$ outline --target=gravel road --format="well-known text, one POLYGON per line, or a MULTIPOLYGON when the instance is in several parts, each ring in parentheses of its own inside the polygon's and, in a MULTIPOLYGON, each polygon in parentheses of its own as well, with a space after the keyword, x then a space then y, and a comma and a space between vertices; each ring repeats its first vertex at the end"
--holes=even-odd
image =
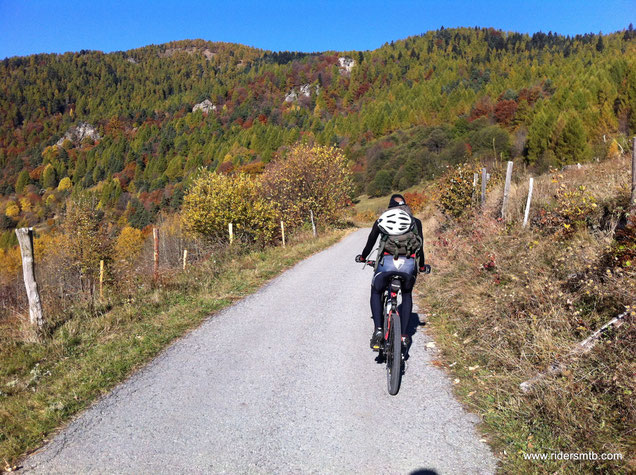
POLYGON ((207 320, 202 326, 164 351, 160 356, 76 419, 45 446, 22 463, 23 471, 31 473, 346 473, 444 474, 493 473, 497 462, 475 429, 477 417, 464 411, 452 395, 450 380, 444 372, 431 364, 435 351, 425 347, 429 339, 421 328, 415 333, 400 391, 396 397, 387 394, 385 366, 377 363, 368 343, 372 328, 368 301, 372 269, 352 261, 362 248, 369 230, 359 230, 332 247, 301 262, 251 296, 207 320))

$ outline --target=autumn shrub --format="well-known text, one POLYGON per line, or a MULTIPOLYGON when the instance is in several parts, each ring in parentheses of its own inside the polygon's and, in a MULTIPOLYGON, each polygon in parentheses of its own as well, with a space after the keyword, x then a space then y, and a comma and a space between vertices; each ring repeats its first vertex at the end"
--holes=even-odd
POLYGON ((426 194, 423 192, 404 192, 404 198, 406 202, 410 208, 414 213, 418 213, 424 209, 428 201, 426 194))
POLYGON ((9 316, 11 308, 15 308, 18 301, 19 289, 19 281, 21 274, 21 258, 19 248, 15 246, 8 249, 0 249, 0 320, 9 316))
POLYGON ((550 233, 558 232, 563 235, 569 235, 582 228, 589 226, 597 214, 598 206, 596 198, 585 185, 574 185, 562 182, 563 178, 562 174, 556 173, 553 169, 552 178, 552 183, 556 184, 557 188, 554 197, 554 202, 540 209, 537 217, 534 222, 540 225, 544 230, 550 233))
POLYGON ((67 247, 70 260, 70 267, 78 273, 81 290, 93 296, 99 273, 99 261, 109 259, 111 250, 111 244, 102 211, 98 210, 96 200, 91 196, 87 194, 78 196, 68 201, 66 214, 62 227, 63 232, 67 238, 65 242, 67 247))
POLYGON ((226 175, 202 170, 183 199, 182 221, 186 231, 211 241, 227 242, 229 238, 228 227, 229 223, 233 223, 233 231, 236 239, 246 242, 255 242, 262 245, 271 241, 278 231, 278 216, 273 203, 264 196, 261 183, 256 179, 244 174, 226 175))
POLYGON ((447 173, 440 181, 439 185, 441 193, 439 200, 439 206, 443 213, 450 217, 457 218, 461 217, 464 213, 472 207, 475 189, 473 186, 473 180, 474 174, 477 170, 473 166, 466 164, 461 164, 447 173))
POLYGON ((350 200, 353 184, 345 155, 335 147, 296 145, 289 152, 286 157, 281 157, 270 164, 263 175, 263 184, 266 195, 272 202, 289 228, 294 228, 309 220, 312 210, 316 221, 320 225, 335 223, 350 200))
POLYGON ((127 225, 121 231, 115 241, 113 248, 113 262, 117 279, 116 284, 121 288, 126 289, 130 289, 132 283, 135 279, 138 262, 144 248, 145 238, 142 231, 127 225))

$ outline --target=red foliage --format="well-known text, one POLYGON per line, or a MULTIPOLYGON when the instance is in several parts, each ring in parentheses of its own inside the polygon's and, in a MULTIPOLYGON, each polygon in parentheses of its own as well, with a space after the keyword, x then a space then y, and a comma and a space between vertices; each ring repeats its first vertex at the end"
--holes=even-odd
POLYGON ((234 164, 230 161, 225 161, 218 166, 217 171, 219 173, 227 174, 231 173, 234 169, 234 164))
POLYGON ((488 258, 489 260, 485 263, 483 264, 483 268, 486 270, 490 271, 495 269, 496 268, 495 255, 493 255, 491 254, 488 258))
POLYGON ((40 165, 34 169, 29 173, 30 178, 34 180, 39 180, 43 171, 44 167, 44 165, 40 165))
POLYGON ((244 173, 251 175, 257 175, 263 173, 265 164, 259 161, 255 161, 257 162, 252 162, 244 165, 239 168, 238 171, 244 173))
POLYGON ((508 124, 513 118, 519 105, 515 101, 511 100, 500 100, 495 106, 494 110, 494 114, 496 119, 498 123, 508 124))
POLYGON ((356 91, 354 95, 355 99, 359 99, 362 96, 369 90, 371 86, 369 83, 365 82, 360 85, 356 91))
POLYGON ((533 105, 542 95, 541 89, 537 86, 530 89, 525 88, 519 91, 518 98, 519 102, 525 100, 529 105, 533 105))
POLYGON ((489 117, 493 114, 493 106, 489 96, 483 97, 474 104, 468 121, 472 121, 482 116, 489 117))
POLYGON ((42 197, 37 193, 32 192, 27 194, 27 199, 34 205, 41 203, 42 199, 42 197))
POLYGON ((406 202, 410 208, 414 213, 421 211, 424 207, 426 203, 427 199, 424 192, 408 192, 404 194, 404 198, 406 202))

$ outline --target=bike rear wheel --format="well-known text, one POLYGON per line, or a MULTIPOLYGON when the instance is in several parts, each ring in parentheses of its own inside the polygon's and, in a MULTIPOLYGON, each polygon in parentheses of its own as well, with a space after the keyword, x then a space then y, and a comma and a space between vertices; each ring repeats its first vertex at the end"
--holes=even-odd
POLYGON ((396 395, 400 388, 402 372, 401 349, 401 327, 400 316, 396 311, 392 311, 389 317, 389 333, 387 343, 387 353, 386 357, 387 371, 387 388, 390 395, 396 395))

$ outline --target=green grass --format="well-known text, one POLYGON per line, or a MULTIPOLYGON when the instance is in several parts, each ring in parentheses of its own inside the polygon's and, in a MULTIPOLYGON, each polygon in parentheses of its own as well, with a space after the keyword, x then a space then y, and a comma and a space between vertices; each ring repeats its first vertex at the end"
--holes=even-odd
POLYGON ((334 231, 315 240, 307 240, 284 248, 278 247, 253 252, 217 263, 205 262, 191 268, 188 272, 175 274, 159 288, 146 294, 135 296, 126 303, 106 304, 91 311, 78 309, 42 344, 30 343, 3 336, 0 341, 0 453, 1 469, 11 469, 22 455, 38 447, 48 435, 142 366, 173 341, 197 326, 211 314, 254 292, 270 279, 304 258, 335 243, 344 235, 346 231, 334 231))

